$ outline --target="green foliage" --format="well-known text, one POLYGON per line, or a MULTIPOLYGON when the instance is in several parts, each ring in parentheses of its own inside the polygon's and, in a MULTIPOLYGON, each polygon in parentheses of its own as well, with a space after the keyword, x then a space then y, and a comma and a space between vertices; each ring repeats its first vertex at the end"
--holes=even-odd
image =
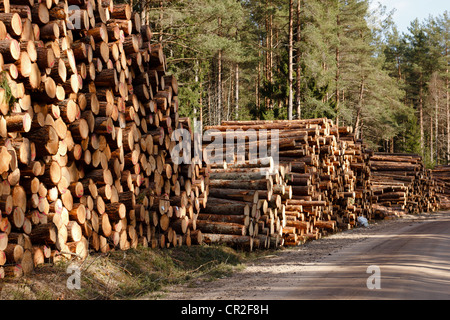
MULTIPOLYGON (((429 85, 431 76, 435 71, 439 76, 441 94, 449 89, 442 85, 447 80, 449 33, 450 25, 447 12, 436 18, 431 17, 424 22, 412 21, 408 34, 400 34, 392 20, 393 12, 388 12, 381 4, 371 11, 368 0, 294 0, 294 86, 300 85, 299 101, 302 118, 328 117, 334 119, 338 117, 342 125, 354 126, 358 135, 376 150, 385 151, 386 141, 394 141, 394 151, 420 152, 420 136, 430 134, 421 132, 419 121, 419 103, 423 108, 423 122, 425 127, 432 124, 429 85), (297 25, 301 30, 297 40, 297 25), (301 11, 296 11, 299 2, 301 11)), ((145 0, 133 4, 147 13, 149 23, 154 33, 154 41, 163 42, 170 72, 177 77, 180 89, 180 115, 193 118, 203 116, 204 124, 217 124, 218 120, 235 119, 236 109, 238 119, 286 119, 288 99, 288 42, 289 2, 280 0, 221 0, 189 0, 155 1, 145 0), (236 65, 239 65, 239 75, 236 79, 236 65), (238 100, 236 93, 236 80, 239 93, 238 100)), ((435 137, 424 136, 425 144, 438 143, 435 137)), ((445 111, 445 98, 439 100, 441 111, 445 111)))
POLYGON ((409 114, 401 118, 402 129, 399 133, 395 142, 395 148, 399 151, 416 152, 422 154, 427 165, 431 166, 438 163, 448 163, 446 137, 441 133, 435 137, 436 131, 443 132, 444 128, 450 125, 448 119, 442 116, 447 113, 448 105, 446 98, 449 89, 446 85, 447 72, 449 63, 448 42, 450 29, 449 24, 448 13, 444 12, 443 16, 432 17, 422 22, 417 19, 411 22, 407 33, 400 35, 396 28, 392 27, 386 34, 383 50, 385 58, 384 67, 392 78, 397 79, 397 87, 403 91, 404 95, 401 100, 413 110, 413 115, 409 114), (438 123, 440 127, 436 127, 436 116, 438 123), (421 138, 424 144, 420 144, 421 138), (437 114, 435 108, 439 109, 437 114))
POLYGON ((2 71, 0 74, 0 88, 4 89, 5 93, 4 94, 4 102, 10 106, 11 107, 17 100, 13 95, 9 84, 8 79, 6 75, 6 71, 2 71))

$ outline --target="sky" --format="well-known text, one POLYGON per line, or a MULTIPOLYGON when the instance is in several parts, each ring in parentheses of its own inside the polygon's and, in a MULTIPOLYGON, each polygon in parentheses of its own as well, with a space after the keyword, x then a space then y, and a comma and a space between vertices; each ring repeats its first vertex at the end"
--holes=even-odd
POLYGON ((417 18, 418 18, 421 23, 431 15, 435 17, 442 14, 447 10, 450 14, 450 0, 372 0, 372 5, 375 4, 380 3, 386 7, 388 12, 395 8, 396 10, 393 16, 394 21, 398 28, 399 32, 408 33, 408 26, 410 26, 410 22, 417 18))

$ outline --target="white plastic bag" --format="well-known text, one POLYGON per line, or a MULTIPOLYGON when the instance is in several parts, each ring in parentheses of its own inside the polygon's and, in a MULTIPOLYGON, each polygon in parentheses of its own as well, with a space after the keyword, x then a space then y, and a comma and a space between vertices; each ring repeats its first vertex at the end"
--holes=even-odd
POLYGON ((365 227, 369 227, 368 221, 365 217, 359 216, 357 219, 358 223, 363 226, 365 227))

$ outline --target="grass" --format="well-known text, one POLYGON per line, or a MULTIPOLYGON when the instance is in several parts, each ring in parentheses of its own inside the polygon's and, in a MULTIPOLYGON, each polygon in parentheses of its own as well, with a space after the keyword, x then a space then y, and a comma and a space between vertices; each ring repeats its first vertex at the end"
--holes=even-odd
POLYGON ((13 95, 7 78, 5 74, 6 74, 5 71, 1 71, 3 72, 0 72, 0 88, 3 88, 5 91, 4 98, 4 102, 10 106, 12 106, 16 100, 16 99, 13 95))
POLYGON ((19 279, 8 279, 0 284, 0 299, 7 300, 54 300, 58 299, 77 300, 122 300, 147 298, 154 299, 162 296, 168 286, 183 284, 194 286, 197 280, 210 281, 229 276, 237 270, 242 270, 247 262, 270 253, 265 251, 251 253, 240 251, 224 246, 187 246, 165 249, 136 248, 125 251, 112 251, 106 254, 92 254, 84 262, 64 262, 56 264, 48 264, 37 267, 32 274, 19 279), (81 290, 71 290, 67 288, 67 281, 71 274, 66 273, 68 266, 74 263, 81 269, 81 290))

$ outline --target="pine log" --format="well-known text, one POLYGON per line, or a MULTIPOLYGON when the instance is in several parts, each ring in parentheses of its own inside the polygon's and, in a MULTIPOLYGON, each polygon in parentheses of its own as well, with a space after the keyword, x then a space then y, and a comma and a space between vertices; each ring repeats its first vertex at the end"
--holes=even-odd
POLYGON ((31 234, 29 235, 32 243, 53 244, 55 244, 57 240, 57 231, 55 226, 52 222, 47 224, 41 224, 33 227, 31 234))
POLYGON ((253 243, 254 239, 249 236, 233 235, 224 234, 208 233, 202 232, 202 241, 207 244, 223 244, 228 245, 234 247, 244 248, 250 251, 254 250, 253 249, 253 243))
POLYGON ((244 225, 235 223, 219 222, 196 220, 196 228, 201 230, 203 234, 206 233, 222 234, 237 235, 245 236, 247 233, 247 229, 244 225))

